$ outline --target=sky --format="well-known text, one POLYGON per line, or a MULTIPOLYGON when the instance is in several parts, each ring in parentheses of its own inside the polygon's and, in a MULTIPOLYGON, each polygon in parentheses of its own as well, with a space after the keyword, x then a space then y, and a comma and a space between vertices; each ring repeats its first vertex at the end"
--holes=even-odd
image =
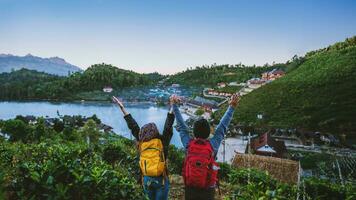
POLYGON ((68 62, 84 69, 93 64, 104 62, 118 67, 143 73, 158 72, 165 74, 172 74, 192 67, 215 63, 220 64, 232 64, 261 65, 274 62, 285 62, 295 55, 302 55, 311 50, 315 50, 356 35, 356 1, 350 0, 216 0, 115 0, 0 0, 0 53, 8 53, 22 56, 29 53, 42 57, 62 57, 68 62))

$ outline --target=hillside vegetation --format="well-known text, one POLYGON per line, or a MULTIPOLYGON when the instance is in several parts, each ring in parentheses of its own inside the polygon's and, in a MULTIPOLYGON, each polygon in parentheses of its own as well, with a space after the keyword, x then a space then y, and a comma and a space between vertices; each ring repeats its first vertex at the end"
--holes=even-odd
MULTIPOLYGON (((273 127, 294 127, 305 128, 311 130, 322 130, 340 133, 356 132, 356 41, 356 36, 342 43, 338 43, 321 50, 311 52, 307 54, 303 63, 285 76, 277 80, 258 89, 243 97, 238 108, 233 120, 236 123, 260 125, 267 125, 273 127), (257 114, 263 114, 264 118, 258 122, 256 118, 257 114)), ((215 117, 220 117, 223 111, 220 111, 215 117)))
POLYGON ((33 97, 37 96, 39 91, 40 85, 42 85, 41 87, 45 88, 49 82, 60 81, 64 79, 54 75, 50 75, 46 73, 42 72, 38 72, 34 70, 24 69, 19 69, 21 70, 14 71, 10 73, 4 73, 0 74, 0 99, 19 99, 29 97, 33 97))
MULTIPOLYGON (((104 133, 98 130, 97 126, 100 121, 96 116, 85 118, 81 116, 66 116, 54 120, 52 125, 46 124, 44 118, 36 118, 37 124, 29 123, 27 119, 17 115, 16 119, 0 121, 1 132, 6 134, 8 138, 0 133, 0 199, 137 199, 145 199, 142 188, 139 182, 140 178, 140 171, 138 163, 138 154, 135 142, 112 133, 104 133)), ((296 199, 297 193, 297 186, 293 184, 286 184, 274 179, 268 173, 250 169, 235 169, 227 164, 221 164, 219 174, 222 193, 216 199, 274 199, 279 200, 296 199)), ((355 188, 353 183, 348 183, 343 187, 325 180, 315 179, 305 179, 305 196, 309 199, 353 199, 355 188)), ((184 151, 170 146, 168 155, 169 163, 168 167, 171 181, 170 199, 183 199, 183 182, 180 176, 184 157, 184 151)))
POLYGON ((156 73, 150 74, 141 74, 131 71, 117 68, 111 65, 103 64, 97 64, 90 67, 82 73, 78 72, 73 74, 68 77, 64 77, 62 78, 36 71, 23 69, 9 73, 4 73, 0 74, 0 89, 5 92, 0 92, 0 99, 9 99, 13 100, 24 99, 55 99, 67 100, 78 99, 77 96, 84 92, 89 92, 102 90, 103 87, 110 86, 114 89, 119 89, 137 86, 143 86, 155 84, 162 76, 156 73))
POLYGON ((275 68, 282 68, 286 67, 286 64, 276 64, 278 65, 270 66, 259 67, 251 66, 251 67, 240 65, 236 65, 232 66, 228 65, 208 66, 197 67, 193 69, 189 69, 185 71, 176 74, 169 77, 166 83, 178 83, 183 85, 196 86, 206 86, 211 87, 216 86, 217 83, 222 82, 238 82, 238 83, 247 81, 249 79, 256 77, 260 77, 263 72, 271 70, 275 68))

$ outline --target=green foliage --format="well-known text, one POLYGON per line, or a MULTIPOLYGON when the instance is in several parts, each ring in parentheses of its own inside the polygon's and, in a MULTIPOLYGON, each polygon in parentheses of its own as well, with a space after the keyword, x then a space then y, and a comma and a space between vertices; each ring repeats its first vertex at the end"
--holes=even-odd
POLYGON ((296 55, 290 60, 292 61, 287 61, 287 65, 285 69, 286 72, 288 73, 294 70, 300 66, 305 60, 305 57, 299 57, 296 55))
POLYGON ((304 169, 315 169, 318 167, 318 163, 322 162, 331 163, 333 162, 334 158, 330 154, 322 153, 304 152, 298 152, 303 154, 302 158, 300 159, 301 167, 304 169))
POLYGON ((26 141, 27 144, 8 141, 1 141, 0 146, 0 194, 11 199, 144 199, 141 187, 136 182, 137 175, 139 171, 136 159, 137 158, 135 147, 131 141, 118 136, 108 136, 104 137, 100 135, 96 127, 96 123, 101 121, 94 116, 85 123, 83 121, 84 119, 79 116, 70 117, 65 115, 63 119, 65 126, 62 132, 57 133, 58 137, 53 136, 56 132, 50 127, 44 126, 44 122, 42 118, 38 118, 35 125, 27 124, 20 119, 3 121, 1 124, 1 129, 11 130, 10 138, 15 134, 17 141, 26 141), (83 135, 89 137, 92 142, 98 142, 99 138, 105 139, 102 145, 93 147, 86 145, 86 138, 80 137, 83 135), (114 160, 109 156, 115 151, 120 153, 113 154, 114 159, 121 160, 115 165, 111 164, 114 160), (27 134, 16 134, 16 132, 27 129, 32 130, 27 134), (70 142, 75 137, 75 143, 70 142))
POLYGON ((284 199, 296 199, 297 189, 295 185, 290 185, 279 182, 274 179, 266 173, 252 169, 241 169, 239 170, 233 169, 229 175, 229 183, 233 185, 233 193, 229 199, 245 199, 243 200, 252 199, 260 200, 265 199, 277 199, 275 200, 284 199))
POLYGON ((83 91, 87 91, 100 90, 106 86, 111 86, 115 89, 123 88, 127 87, 145 85, 154 83, 158 79, 152 79, 151 80, 152 76, 147 76, 143 74, 139 74, 132 71, 120 69, 108 64, 95 64, 90 67, 86 70, 85 70, 83 74, 76 74, 71 76, 64 84, 68 84, 68 86, 75 87, 83 91), (76 80, 79 79, 79 82, 76 80))
POLYGON ((227 86, 223 88, 218 88, 214 90, 218 92, 229 93, 235 93, 239 91, 242 87, 240 86, 227 86))
MULTIPOLYGON (((96 133, 96 124, 99 119, 92 118, 85 123, 83 118, 79 116, 63 116, 64 128, 61 132, 56 132, 53 127, 43 127, 43 122, 32 125, 22 121, 19 116, 16 123, 23 123, 20 128, 24 125, 31 130, 28 134, 22 136, 26 138, 30 135, 32 139, 21 139, 22 135, 18 135, 18 141, 26 141, 26 143, 9 141, 11 140, 0 141, 0 198, 4 196, 10 199, 144 199, 142 188, 137 182, 140 178, 140 172, 138 164, 138 155, 135 142, 114 134, 100 135, 100 145, 93 146, 88 146, 81 133, 85 130, 90 135, 96 133)), ((220 163, 220 169, 219 174, 220 180, 226 184, 230 192, 227 199, 296 199, 296 186, 282 183, 274 179, 266 173, 252 169, 234 169, 229 164, 220 163)), ((353 199, 355 195, 355 186, 348 182, 343 186, 339 184, 334 184, 329 181, 316 179, 306 179, 305 184, 305 193, 309 199, 353 199)), ((185 155, 183 149, 178 149, 173 146, 169 146, 168 167, 170 174, 181 174, 182 166, 185 155)), ((12 124, 16 120, 7 120, 0 123, 1 128, 8 123, 12 124)), ((17 130, 15 125, 12 130, 17 130)), ((36 121, 42 121, 39 117, 36 121)))
MULTIPOLYGON (((0 99, 59 99, 63 100, 82 99, 91 99, 92 92, 97 91, 101 91, 104 86, 111 86, 116 90, 129 87, 150 85, 154 84, 163 77, 157 73, 151 74, 140 74, 132 71, 120 69, 103 63, 103 64, 94 64, 82 73, 79 72, 72 74, 68 77, 60 77, 32 70, 23 69, 9 73, 4 73, 0 74, 0 92, 0 99)), ((106 95, 104 100, 107 100, 106 95)))
POLYGON ((64 122, 60 120, 57 118, 56 118, 53 123, 54 123, 53 128, 57 133, 61 132, 63 131, 65 127, 64 122))
POLYGON ((104 161, 111 165, 115 168, 123 168, 127 170, 131 175, 131 176, 136 178, 137 180, 141 178, 140 175, 140 171, 138 163, 138 159, 139 159, 136 147, 133 143, 130 143, 131 141, 125 138, 118 137, 120 138, 113 141, 108 143, 109 144, 104 145, 103 150, 102 156, 104 161))
POLYGON ((199 116, 203 115, 205 111, 204 110, 204 109, 200 107, 200 108, 197 109, 194 114, 199 116))
POLYGON ((172 174, 181 174, 182 172, 183 162, 185 157, 185 153, 184 153, 183 149, 179 149, 171 145, 169 146, 168 159, 168 165, 169 173, 172 174))
POLYGON ((2 132, 8 134, 10 138, 8 139, 11 141, 22 141, 24 142, 29 138, 32 131, 31 127, 30 127, 24 122, 20 120, 16 119, 12 120, 9 120, 3 123, 2 126, 2 132))
POLYGON ((41 91, 40 93, 41 88, 46 87, 47 84, 51 82, 58 81, 62 80, 63 78, 58 76, 46 74, 47 73, 39 72, 34 70, 23 69, 9 73, 4 73, 0 74, 0 99, 26 99, 30 97, 34 97, 36 96, 41 97, 41 91))
MULTIPOLYGON (((2 171, 0 171, 0 199, 5 199, 5 192, 3 191, 4 185, 4 179, 5 173, 2 171)), ((2 142, 1 140, 0 142, 2 142)))
POLYGON ((319 179, 314 178, 310 178, 305 180, 304 180, 306 196, 310 199, 321 199, 336 200, 343 199, 348 200, 355 199, 356 197, 356 189, 355 185, 356 184, 348 183, 344 186, 340 184, 338 184, 330 183, 330 181, 319 179))
POLYGON ((356 172, 354 169, 356 162, 356 157, 352 156, 340 155, 329 153, 324 152, 320 153, 313 152, 297 151, 289 151, 290 154, 298 155, 294 157, 299 157, 302 169, 310 171, 313 175, 313 177, 321 178, 330 180, 335 183, 350 182, 355 182, 356 178, 356 172), (342 180, 340 177, 340 172, 342 175, 342 180))
MULTIPOLYGON (((248 125, 258 125, 256 114, 264 114, 264 119, 258 123, 272 127, 289 128, 287 127, 303 128, 311 130, 327 131, 336 133, 355 132, 356 128, 355 118, 356 102, 356 46, 349 46, 346 48, 324 51, 307 58, 300 66, 285 76, 250 93, 242 97, 240 103, 234 116, 233 122, 248 125)), ((223 113, 224 109, 222 109, 214 116, 220 118, 223 113)))
POLYGON ((170 84, 174 83, 178 83, 183 85, 192 86, 199 86, 199 87, 203 86, 214 87, 217 83, 222 82, 245 82, 250 79, 256 77, 260 77, 263 72, 272 70, 277 67, 279 68, 283 68, 287 65, 283 64, 277 64, 273 66, 255 67, 249 67, 242 65, 233 65, 235 66, 224 65, 214 66, 216 65, 208 66, 197 67, 194 69, 188 69, 184 71, 171 76, 170 75, 169 79, 165 82, 170 84))
MULTIPOLYGON (((37 118, 37 123, 33 125, 23 121, 24 117, 18 116, 17 122, 30 129, 31 140, 24 134, 25 140, 20 137, 19 141, 26 141, 27 144, 8 141, 1 141, 0 146, 0 194, 11 199, 129 199, 144 199, 142 188, 137 182, 141 177, 138 162, 138 155, 135 142, 114 134, 98 134, 97 123, 101 121, 94 116, 87 120, 80 116, 66 116, 55 120, 53 126, 43 126, 42 118, 37 118), (56 123, 60 123, 65 128, 60 132, 55 131, 56 123), (100 140, 100 145, 87 145, 87 136, 91 142, 100 140)), ((169 167, 170 173, 180 174, 184 157, 183 150, 170 146, 169 153, 169 167)), ((1 127, 7 123, 12 124, 14 120, 1 121, 1 127)), ((12 129, 16 130, 17 126, 12 129)))
POLYGON ((6 179, 10 181, 6 183, 7 194, 16 199, 114 199, 141 199, 143 198, 141 189, 136 185, 136 181, 123 169, 112 169, 112 167, 101 160, 100 154, 93 152, 84 145, 74 144, 57 144, 41 143, 28 145, 14 144, 0 146, 1 160, 10 167, 7 168, 8 173, 6 179), (4 155, 11 156, 11 159, 3 159, 4 155))
POLYGON ((100 133, 97 127, 97 125, 95 121, 91 119, 90 119, 84 124, 83 128, 80 131, 80 133, 85 139, 90 146, 97 145, 99 141, 100 133))
POLYGON ((356 46, 356 36, 352 36, 354 37, 348 38, 343 42, 339 42, 322 49, 317 50, 308 52, 306 55, 307 58, 316 55, 327 52, 332 51, 345 49, 347 48, 356 46))
POLYGON ((219 165, 220 169, 218 173, 219 179, 220 180, 224 181, 228 181, 230 173, 231 173, 233 169, 231 165, 226 163, 219 163, 219 165))

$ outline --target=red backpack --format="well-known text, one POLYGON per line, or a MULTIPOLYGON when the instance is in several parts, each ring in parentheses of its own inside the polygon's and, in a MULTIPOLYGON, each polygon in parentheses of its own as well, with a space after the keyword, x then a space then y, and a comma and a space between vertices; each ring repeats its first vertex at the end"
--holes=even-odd
POLYGON ((215 186, 218 180, 217 176, 219 167, 215 160, 214 153, 213 149, 209 141, 204 139, 192 139, 189 143, 186 157, 183 166, 183 173, 182 173, 184 180, 185 186, 206 189, 215 186))

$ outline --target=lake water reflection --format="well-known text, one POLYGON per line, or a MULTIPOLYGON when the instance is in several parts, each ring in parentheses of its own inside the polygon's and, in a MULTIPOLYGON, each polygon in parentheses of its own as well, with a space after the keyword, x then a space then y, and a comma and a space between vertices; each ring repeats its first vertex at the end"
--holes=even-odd
MULTIPOLYGON (((16 115, 27 115, 57 117, 57 110, 62 115, 76 115, 91 116, 95 114, 101 119, 103 123, 107 124, 113 127, 115 132, 128 138, 130 138, 130 133, 122 114, 118 107, 111 103, 91 102, 66 103, 50 102, 0 102, 0 119, 10 119, 16 117, 16 115)), ((154 122, 156 123, 161 133, 162 133, 163 128, 166 116, 168 111, 168 107, 158 107, 152 104, 127 104, 127 109, 137 121, 140 126, 144 125, 145 123, 154 122)), ((178 132, 174 128, 174 135, 170 143, 178 147, 182 147, 178 132)), ((184 119, 188 118, 189 116, 183 115, 184 119)))

